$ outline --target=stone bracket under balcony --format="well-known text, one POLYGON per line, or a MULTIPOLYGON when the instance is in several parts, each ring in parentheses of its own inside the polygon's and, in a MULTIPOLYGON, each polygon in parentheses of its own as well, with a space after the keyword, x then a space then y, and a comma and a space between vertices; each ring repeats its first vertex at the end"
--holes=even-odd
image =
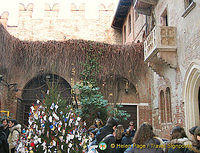
POLYGON ((161 76, 163 76, 164 75, 162 71, 163 71, 165 67, 176 69, 177 65, 177 40, 176 27, 166 26, 156 26, 151 32, 146 39, 144 43, 144 61, 148 63, 149 67, 150 67, 157 73, 161 76))
POLYGON ((138 13, 150 16, 151 15, 152 7, 154 7, 157 3, 158 0, 135 0, 134 7, 134 8, 138 13))

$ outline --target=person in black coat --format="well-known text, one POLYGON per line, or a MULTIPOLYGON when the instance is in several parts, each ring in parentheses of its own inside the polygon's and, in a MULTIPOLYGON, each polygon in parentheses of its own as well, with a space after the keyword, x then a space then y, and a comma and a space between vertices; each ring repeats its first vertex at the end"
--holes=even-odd
POLYGON ((126 149, 124 153, 164 153, 163 149, 164 147, 164 145, 161 139, 155 136, 154 132, 153 134, 153 129, 151 125, 147 123, 143 123, 138 130, 137 130, 135 135, 133 139, 133 144, 127 149, 126 149), (159 148, 156 148, 156 146, 159 146, 159 148))
POLYGON ((7 141, 7 137, 4 131, 4 125, 2 124, 0 124, 0 153, 9 153, 9 146, 7 141))
POLYGON ((168 153, 192 153, 194 152, 189 149, 190 148, 192 147, 192 143, 188 138, 183 128, 179 126, 177 126, 173 128, 171 132, 171 138, 170 142, 167 143, 167 146, 165 152, 168 153))
POLYGON ((200 127, 198 126, 192 128, 188 131, 193 135, 192 147, 190 149, 189 147, 190 151, 193 151, 193 153, 200 153, 200 127))
MULTIPOLYGON (((122 139, 121 144, 124 145, 129 145, 129 147, 132 143, 132 139, 130 135, 130 131, 131 130, 127 129, 125 134, 122 139)), ((123 148, 123 153, 126 149, 127 148, 123 148)))
POLYGON ((106 125, 99 129, 99 130, 95 136, 95 143, 98 144, 99 144, 104 137, 110 134, 112 134, 117 125, 117 121, 113 118, 111 117, 109 118, 108 119, 106 125))
POLYGON ((110 134, 103 138, 104 139, 100 142, 104 142, 107 146, 108 147, 104 150, 102 150, 98 149, 98 152, 101 153, 122 153, 123 151, 124 150, 120 147, 121 145, 121 141, 124 131, 124 129, 122 125, 118 125, 112 134, 110 134))
POLYGON ((125 133, 128 129, 129 131, 131 139, 132 138, 134 137, 135 133, 134 122, 132 120, 130 123, 129 121, 129 126, 127 130, 126 128, 125 133))
POLYGON ((4 132, 6 133, 7 139, 8 137, 10 132, 8 124, 8 119, 2 119, 2 123, 4 126, 4 132))

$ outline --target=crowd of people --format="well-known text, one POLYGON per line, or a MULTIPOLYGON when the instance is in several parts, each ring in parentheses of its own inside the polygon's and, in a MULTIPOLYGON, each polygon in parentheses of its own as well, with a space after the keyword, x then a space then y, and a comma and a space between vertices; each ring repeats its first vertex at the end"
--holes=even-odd
POLYGON ((183 127, 175 126, 172 130, 170 134, 171 137, 170 140, 160 138, 153 132, 153 128, 150 124, 146 123, 141 124, 139 128, 135 132, 134 126, 134 122, 131 121, 128 128, 126 129, 121 125, 117 123, 117 121, 113 118, 109 118, 105 126, 101 127, 102 123, 100 125, 98 119, 95 125, 91 126, 88 132, 90 136, 90 142, 87 148, 87 153, 200 153, 200 127, 196 126, 190 129, 189 132, 191 135, 191 139, 189 139, 183 127))
MULTIPOLYGON (((150 124, 146 123, 141 124, 137 130, 134 129, 134 122, 130 121, 128 129, 124 129, 123 125, 118 124, 114 118, 110 117, 107 121, 103 127, 103 122, 99 119, 96 120, 94 125, 90 126, 88 131, 89 137, 89 144, 87 145, 86 152, 89 153, 200 153, 200 126, 193 127, 188 131, 191 135, 191 139, 189 139, 183 127, 175 126, 172 130, 170 134, 171 137, 170 140, 160 138, 153 132, 153 128, 150 124)), ((20 136, 21 130, 21 125, 16 122, 18 121, 11 119, 12 120, 3 119, 0 125, 0 153, 14 153, 16 149, 20 136)))
POLYGON ((15 148, 17 147, 18 141, 20 137, 21 129, 21 125, 17 123, 17 121, 13 119, 9 120, 7 119, 3 119, 2 122, 2 124, 0 124, 0 153, 15 153, 15 148))

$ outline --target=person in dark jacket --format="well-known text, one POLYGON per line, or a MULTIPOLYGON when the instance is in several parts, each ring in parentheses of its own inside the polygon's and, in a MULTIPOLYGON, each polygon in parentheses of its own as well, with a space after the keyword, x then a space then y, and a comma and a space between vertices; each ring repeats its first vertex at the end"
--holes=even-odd
POLYGON ((104 150, 102 150, 98 149, 98 152, 101 153, 122 153, 123 151, 121 147, 120 148, 122 138, 124 131, 124 129, 122 125, 118 125, 112 134, 110 134, 103 138, 104 139, 100 142, 104 142, 107 146, 108 147, 104 150))
POLYGON ((166 153, 192 153, 192 151, 188 149, 192 147, 192 143, 188 138, 183 128, 179 126, 177 126, 173 128, 171 132, 171 139, 169 143, 167 143, 166 148, 166 153))
POLYGON ((98 144, 99 144, 104 137, 110 134, 112 134, 117 125, 117 121, 113 118, 111 117, 109 118, 108 119, 106 125, 99 129, 99 130, 95 136, 95 143, 98 144))
POLYGON ((193 136, 192 148, 191 149, 189 149, 196 153, 200 153, 200 127, 198 126, 199 127, 194 127, 188 131, 195 136, 193 136))
POLYGON ((8 145, 6 133, 4 131, 4 125, 2 124, 0 124, 0 153, 9 153, 9 146, 8 145))
POLYGON ((130 137, 133 138, 135 134, 134 122, 132 120, 130 123, 129 121, 129 126, 125 131, 126 133, 126 130, 129 130, 130 134, 130 137))
MULTIPOLYGON (((122 145, 126 145, 130 146, 132 143, 132 139, 130 135, 130 131, 131 130, 127 129, 125 134, 122 139, 121 143, 122 145)), ((127 148, 123 148, 123 153, 126 149, 127 148)))
POLYGON ((2 119, 2 123, 4 126, 4 132, 6 133, 7 139, 8 137, 10 132, 8 123, 8 119, 2 119))
POLYGON ((163 149, 164 147, 162 140, 159 138, 155 137, 155 134, 153 133, 153 129, 151 125, 147 123, 143 123, 136 132, 134 137, 133 140, 133 144, 127 149, 126 149, 124 153, 164 153, 163 149))
POLYGON ((124 151, 124 150, 121 146, 122 143, 121 142, 124 135, 124 129, 123 125, 118 125, 115 131, 115 137, 116 143, 115 141, 116 146, 120 146, 118 147, 116 147, 115 152, 116 153, 120 153, 124 151))

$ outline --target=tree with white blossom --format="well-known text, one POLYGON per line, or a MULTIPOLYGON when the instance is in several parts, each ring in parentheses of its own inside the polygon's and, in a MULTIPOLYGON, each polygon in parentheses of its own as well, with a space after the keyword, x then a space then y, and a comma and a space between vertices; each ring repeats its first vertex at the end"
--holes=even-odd
POLYGON ((19 152, 30 153, 43 153, 41 152, 48 153, 83 153, 83 148, 86 138, 85 123, 81 121, 81 119, 75 112, 73 108, 69 105, 67 105, 66 101, 61 98, 55 88, 50 88, 43 101, 38 100, 36 105, 31 106, 29 115, 30 115, 28 122, 29 124, 27 130, 23 130, 22 133, 21 142, 17 148, 19 152))

